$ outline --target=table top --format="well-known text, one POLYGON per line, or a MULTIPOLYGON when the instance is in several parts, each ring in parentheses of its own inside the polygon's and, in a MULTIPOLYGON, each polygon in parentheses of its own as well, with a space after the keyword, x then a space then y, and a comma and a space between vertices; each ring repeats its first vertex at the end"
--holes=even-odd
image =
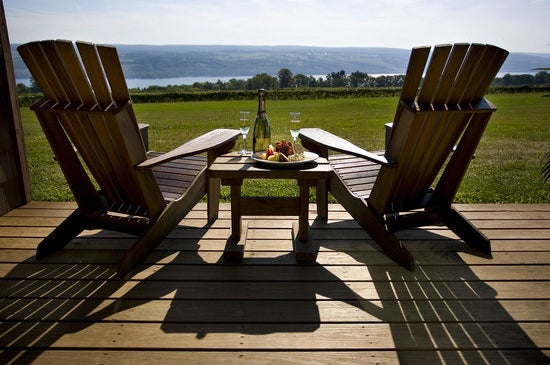
POLYGON ((249 156, 241 156, 236 152, 232 152, 218 157, 209 168, 209 176, 215 178, 253 178, 276 179, 293 179, 304 178, 327 179, 332 171, 327 159, 320 157, 314 161, 301 165, 284 167, 284 163, 277 167, 265 164, 255 161, 249 156))

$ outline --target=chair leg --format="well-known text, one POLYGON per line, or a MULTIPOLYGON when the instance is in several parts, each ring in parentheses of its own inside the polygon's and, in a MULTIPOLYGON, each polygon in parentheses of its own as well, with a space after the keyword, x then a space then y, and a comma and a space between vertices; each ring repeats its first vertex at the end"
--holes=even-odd
POLYGON ((142 263, 149 254, 168 234, 174 227, 158 223, 151 227, 143 236, 139 237, 132 247, 128 249, 119 263, 117 269, 117 277, 120 279, 124 279, 127 274, 139 264, 142 263))
POLYGON ((212 223, 217 220, 219 214, 219 210, 220 192, 221 183, 220 179, 207 178, 207 215, 208 223, 212 223))
POLYGON ((38 245, 36 253, 37 259, 40 259, 56 251, 60 250, 64 247, 86 228, 84 221, 79 211, 76 210, 57 227, 38 245))
POLYGON ((413 257, 406 247, 404 247, 397 237, 392 232, 388 231, 384 221, 379 218, 372 210, 365 200, 346 194, 338 194, 337 198, 348 212, 376 242, 390 258, 403 267, 410 271, 414 271, 415 266, 413 257))
POLYGON ((491 249, 490 240, 480 231, 466 218, 461 213, 452 207, 444 217, 444 222, 447 226, 450 229, 467 244, 473 248, 485 254, 490 255, 491 253, 491 249))
POLYGON ((367 207, 362 214, 362 218, 356 219, 365 230, 376 242, 390 258, 401 266, 410 271, 414 271, 415 267, 414 259, 412 255, 393 233, 387 230, 385 224, 379 220, 369 207, 367 207))
POLYGON ((198 193, 203 191, 204 185, 196 184, 189 188, 185 195, 174 201, 168 204, 164 211, 153 225, 142 235, 138 239, 130 249, 129 248, 120 262, 117 269, 117 277, 123 278, 135 267, 144 261, 151 251, 155 249, 161 242, 180 222, 184 217, 200 200, 201 194, 198 193))

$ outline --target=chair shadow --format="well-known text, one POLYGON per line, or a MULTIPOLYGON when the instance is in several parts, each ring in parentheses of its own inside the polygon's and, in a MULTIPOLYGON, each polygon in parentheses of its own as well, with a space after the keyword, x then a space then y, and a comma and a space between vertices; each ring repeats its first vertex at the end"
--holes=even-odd
MULTIPOLYGON (((490 255, 480 254, 459 240, 439 235, 419 228, 415 233, 416 245, 424 245, 431 241, 449 241, 457 251, 435 251, 432 245, 428 244, 427 253, 437 256, 447 265, 417 265, 416 271, 412 273, 396 264, 387 257, 387 263, 374 264, 366 259, 365 253, 352 250, 343 251, 366 265, 383 307, 377 313, 382 322, 389 324, 397 352, 401 363, 417 362, 421 359, 431 364, 477 363, 522 364, 549 363, 549 359, 537 346, 528 335, 497 299, 498 292, 478 277, 466 262, 460 257, 459 252, 491 259, 490 255)), ((321 247, 342 251, 338 242, 320 239, 321 247)), ((380 248, 365 234, 366 244, 371 246, 367 251, 378 252, 380 248)), ((334 228, 347 224, 340 222, 326 224, 316 222, 317 227, 334 228)), ((408 242, 407 248, 412 249, 417 261, 423 252, 414 250, 415 242, 408 242)))
MULTIPOLYGON (((0 342, 0 363, 30 364, 45 350, 65 334, 77 332, 94 323, 86 318, 102 300, 98 298, 110 297, 123 283, 113 280, 116 275, 116 270, 105 265, 70 263, 46 263, 39 263, 32 257, 19 264, 0 280, 0 342)), ((54 259, 56 254, 52 254, 50 260, 54 259)))
MULTIPOLYGON (((154 262, 163 261, 149 276, 138 281, 134 280, 130 289, 126 290, 127 282, 116 279, 116 263, 120 257, 109 258, 110 263, 97 263, 92 250, 79 250, 70 244, 63 250, 38 262, 34 256, 18 264, 0 280, 0 363, 31 363, 65 335, 82 331, 102 321, 117 321, 116 314, 162 298, 170 298, 170 306, 159 326, 166 333, 194 333, 199 340, 213 333, 262 334, 284 332, 312 332, 319 328, 321 321, 316 296, 320 294, 329 297, 335 290, 349 304, 364 310, 364 305, 359 305, 356 294, 330 272, 318 265, 304 266, 294 265, 294 254, 290 253, 274 258, 245 258, 243 265, 227 265, 222 262, 208 263, 203 260, 198 250, 201 237, 186 240, 184 250, 174 255, 173 251, 154 250, 154 262), (281 279, 272 274, 270 264, 284 262, 292 272, 289 277, 281 279), (185 274, 197 271, 219 270, 214 279, 202 279, 199 274, 192 274, 195 279, 189 279, 185 274), (302 270, 315 270, 315 280, 295 282, 302 270), (254 279, 254 272, 262 272, 263 280, 254 279), (333 287, 326 292, 325 282, 333 282, 333 287), (172 279, 180 277, 184 280, 172 279)), ((140 266, 137 271, 141 273, 153 264, 140 266)))
POLYGON ((245 258, 241 264, 225 264, 222 257, 215 265, 222 265, 227 268, 222 281, 199 283, 193 289, 193 300, 189 302, 189 295, 179 287, 160 328, 167 333, 196 333, 196 338, 201 339, 212 333, 236 333, 258 335, 281 332, 312 332, 319 328, 320 318, 314 285, 310 282, 301 282, 298 288, 286 281, 276 281, 250 280, 245 273, 246 278, 242 279, 244 273, 248 270, 262 271, 276 260, 288 262, 293 255, 289 253, 276 258, 245 258))
MULTIPOLYGON (((117 250, 105 262, 105 256, 100 260, 93 249, 79 250, 75 245, 81 244, 83 240, 97 240, 89 245, 105 240, 105 230, 95 234, 89 234, 75 239, 62 250, 40 260, 33 256, 18 264, 6 275, 0 279, 0 363, 26 364, 31 363, 64 335, 81 331, 105 319, 117 311, 121 300, 115 300, 108 310, 102 310, 105 306, 104 302, 117 297, 117 291, 121 290, 129 282, 118 279, 116 268, 118 262, 122 257, 124 250, 117 250)), ((174 252, 169 251, 155 250, 155 260, 165 259, 174 252)), ((163 291, 157 290, 146 297, 148 298, 160 297, 172 289, 168 287, 163 291)), ((136 270, 138 274, 154 264, 142 264, 136 270)), ((195 248, 201 237, 197 237, 189 244, 195 248)), ((101 251, 101 242, 97 245, 101 251)), ((149 300, 140 300, 143 303, 149 300)))
MULTIPOLYGON (((159 325, 164 333, 194 333, 197 339, 202 339, 212 333, 264 334, 270 333, 313 332, 322 324, 317 297, 321 296, 346 303, 377 318, 389 326, 400 361, 404 363, 421 358, 440 364, 461 363, 466 359, 470 363, 526 363, 520 351, 506 351, 514 348, 529 349, 528 362, 548 363, 548 359, 537 347, 496 298, 497 292, 489 285, 480 280, 456 252, 443 252, 444 260, 452 260, 453 265, 444 267, 420 265, 416 273, 411 273, 388 260, 388 264, 373 264, 366 261, 364 253, 344 249, 335 241, 319 238, 321 247, 342 251, 366 265, 376 290, 377 298, 364 299, 342 280, 321 265, 302 266, 289 264, 290 274, 285 277, 276 276, 268 264, 292 262, 292 252, 276 258, 245 258, 244 265, 229 265, 205 262, 198 251, 200 237, 186 240, 185 250, 174 255, 172 251, 155 250, 155 260, 172 260, 127 290, 123 290, 125 282, 117 280, 114 265, 91 263, 56 263, 56 253, 44 262, 37 263, 34 257, 15 266, 0 282, 0 348, 7 349, 0 353, 0 363, 29 363, 67 334, 79 332, 101 321, 116 321, 116 314, 160 298, 170 298, 170 306, 159 325), (202 278, 201 273, 216 271, 215 275, 202 278), (302 279, 303 275, 315 275, 314 280, 302 279), (104 298, 119 298, 106 304, 104 298), (178 265, 182 262, 192 263, 188 265, 178 265), (262 278, 254 279, 259 272, 262 278)), ((425 240, 449 240, 426 231, 425 240)), ((335 227, 339 224, 323 224, 323 229, 335 227)))
MULTIPOLYGON (((357 294, 338 278, 320 265, 302 266, 295 265, 294 253, 287 253, 273 258, 245 258, 241 264, 225 264, 222 257, 215 263, 202 263, 204 270, 221 269, 219 278, 196 282, 180 281, 171 281, 169 287, 154 290, 154 283, 162 280, 166 277, 174 277, 180 270, 177 265, 166 265, 143 281, 139 283, 121 299, 112 305, 93 315, 101 319, 117 311, 122 311, 132 308, 133 303, 127 299, 137 297, 146 291, 151 297, 159 298, 171 293, 173 296, 168 310, 161 324, 161 329, 166 333, 194 333, 197 339, 202 339, 213 333, 233 333, 259 335, 274 333, 313 332, 320 327, 321 320, 317 299, 318 295, 330 298, 336 291, 339 299, 364 311, 364 305, 358 301, 357 294), (289 263, 290 271, 297 271, 288 277, 280 278, 270 272, 273 263, 289 263), (315 280, 294 281, 305 270, 315 270, 315 280), (254 278, 256 274, 262 278, 254 278)), ((197 255, 197 262, 201 259, 197 252, 184 252, 179 255, 197 255)))

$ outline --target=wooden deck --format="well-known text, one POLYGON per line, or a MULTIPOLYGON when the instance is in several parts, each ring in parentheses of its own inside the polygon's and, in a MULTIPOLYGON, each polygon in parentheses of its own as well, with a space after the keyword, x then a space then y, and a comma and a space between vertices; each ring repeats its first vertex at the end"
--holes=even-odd
POLYGON ((415 273, 408 272, 387 259, 339 205, 330 205, 329 223, 312 221, 312 236, 322 246, 315 266, 296 266, 292 252, 291 227, 296 218, 266 217, 250 220, 244 263, 240 265, 224 265, 222 255, 230 227, 229 205, 223 204, 220 219, 207 228, 205 205, 199 204, 129 281, 116 281, 114 266, 133 238, 108 231, 87 232, 63 250, 38 263, 33 256, 37 243, 68 215, 75 204, 35 202, 0 217, 0 363, 92 363, 96 364, 149 363, 207 364, 373 364, 383 363, 458 364, 462 363, 549 364, 550 349, 550 205, 476 205, 458 206, 492 240, 493 258, 478 257, 444 228, 405 231, 400 235, 419 263, 415 273))

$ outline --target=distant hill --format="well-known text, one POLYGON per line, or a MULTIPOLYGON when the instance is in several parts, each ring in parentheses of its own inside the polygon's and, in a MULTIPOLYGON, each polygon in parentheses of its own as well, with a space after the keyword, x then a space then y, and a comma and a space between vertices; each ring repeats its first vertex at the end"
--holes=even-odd
MULTIPOLYGON (((276 75, 281 68, 289 68, 293 74, 324 75, 342 70, 348 72, 361 71, 370 74, 404 74, 410 51, 406 49, 361 47, 353 48, 290 46, 184 45, 116 45, 126 77, 130 79, 143 79, 197 76, 224 76, 255 75, 261 73, 276 75)), ((528 73, 539 67, 550 67, 550 53, 511 53, 500 71, 513 73, 522 72, 528 73)), ((27 79, 30 75, 15 49, 17 45, 13 44, 12 51, 16 79, 27 79)))

